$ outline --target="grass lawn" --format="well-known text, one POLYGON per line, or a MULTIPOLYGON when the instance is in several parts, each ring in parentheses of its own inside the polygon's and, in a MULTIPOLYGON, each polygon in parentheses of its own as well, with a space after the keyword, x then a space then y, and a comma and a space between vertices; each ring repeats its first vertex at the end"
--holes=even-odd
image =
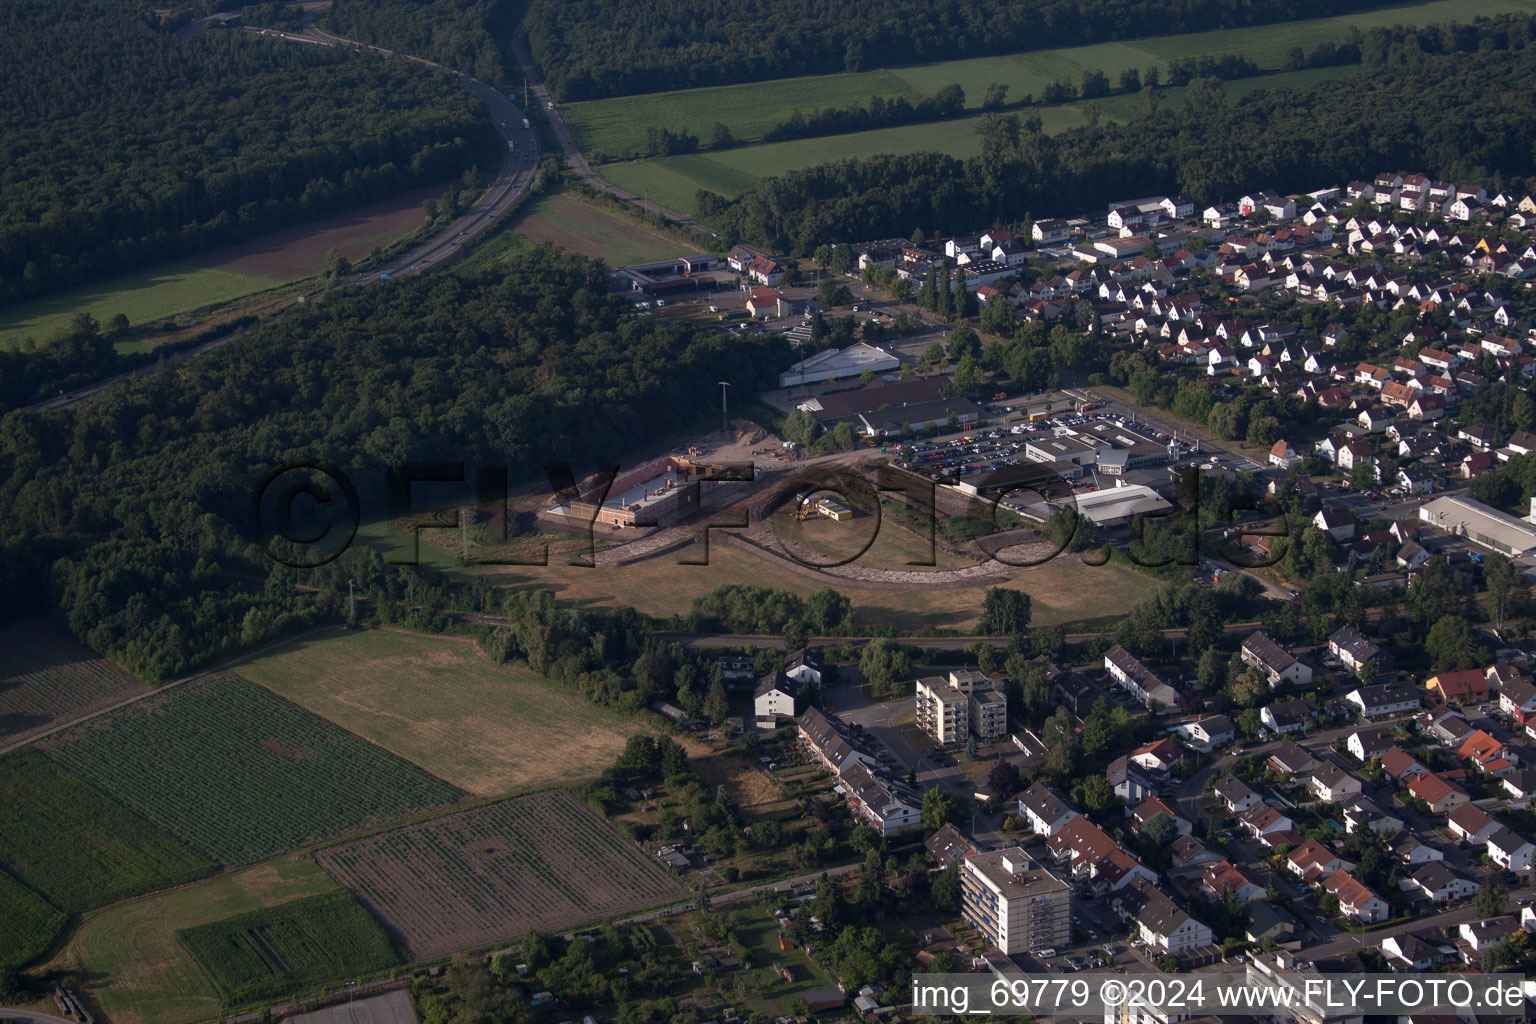
POLYGON ((0 346, 14 347, 29 337, 41 344, 63 329, 77 313, 88 312, 104 325, 117 312, 126 315, 131 323, 138 324, 235 299, 285 283, 282 279, 237 273, 182 264, 168 264, 55 293, 39 299, 0 309, 0 346))
POLYGON ((627 218, 619 217, 573 195, 557 193, 542 198, 522 212, 498 239, 483 247, 466 261, 467 267, 494 266, 508 254, 525 250, 539 243, 550 242, 564 249, 604 260, 611 266, 623 266, 691 254, 692 249, 627 218))
POLYGON ((1012 100, 1030 93, 1038 98, 1050 82, 1066 79, 1077 85, 1086 69, 1099 68, 1115 83, 1123 68, 1165 67, 1175 57, 1230 54, 1245 56, 1263 68, 1281 68, 1292 45, 1309 51, 1323 41, 1341 41, 1346 28, 1434 23, 1536 9, 1534 0, 1432 0, 1335 17, 958 60, 888 70, 821 75, 579 102, 562 106, 562 115, 583 150, 617 156, 640 152, 646 127, 693 130, 707 145, 713 124, 723 122, 737 139, 757 139, 767 129, 786 121, 793 112, 868 103, 871 95, 912 100, 931 95, 951 82, 961 85, 972 108, 978 108, 989 82, 1008 83, 1012 100))
POLYGON ((87 979, 83 986, 114 1024, 188 1024, 217 1017, 221 1006, 217 991, 175 935, 178 930, 210 923, 315 894, 339 890, 335 882, 306 856, 291 855, 242 870, 114 906, 87 916, 48 969, 75 971, 87 979))
MULTIPOLYGON (((962 159, 979 154, 978 115, 938 122, 743 147, 719 152, 604 165, 599 172, 614 184, 646 195, 679 212, 697 214, 694 194, 701 187, 732 198, 747 190, 756 180, 847 157, 865 157, 880 153, 904 154, 937 150, 962 159)), ((1356 73, 1356 66, 1279 73, 1225 83, 1228 98, 1235 100, 1260 88, 1298 88, 1356 73)), ((1049 134, 1084 125, 1090 101, 1080 101, 1037 109, 1049 134)), ((1093 101, 1102 120, 1127 121, 1139 114, 1147 102, 1143 94, 1119 95, 1093 101)), ((1160 90, 1164 104, 1182 104, 1185 90, 1179 87, 1160 90)))
POLYGON ((473 642, 380 630, 305 639, 240 666, 237 674, 477 795, 494 795, 590 778, 609 764, 639 725, 519 666, 492 664, 473 642))
POLYGON ((763 997, 746 1001, 752 1012, 777 1015, 793 1013, 796 1001, 807 992, 828 987, 830 982, 820 968, 800 948, 781 950, 778 944, 779 929, 775 920, 764 908, 754 906, 741 910, 735 936, 744 948, 756 971, 772 978, 763 997), (795 981, 786 983, 779 976, 768 973, 768 966, 775 963, 781 964, 792 972, 795 981))

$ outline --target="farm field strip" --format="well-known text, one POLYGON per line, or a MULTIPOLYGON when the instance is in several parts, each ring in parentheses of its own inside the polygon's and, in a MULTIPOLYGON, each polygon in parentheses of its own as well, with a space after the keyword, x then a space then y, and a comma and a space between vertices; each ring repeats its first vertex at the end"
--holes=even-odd
POLYGON ((400 951, 376 920, 348 892, 337 890, 182 930, 176 935, 213 980, 227 1004, 279 997, 303 988, 378 971, 402 962, 400 951))
POLYGON ((230 675, 219 675, 149 698, 78 727, 50 736, 39 744, 44 753, 211 858, 225 864, 247 863, 364 825, 388 821, 422 809, 454 803, 463 796, 457 788, 253 684, 230 675))
POLYGON ((78 912, 126 897, 185 882, 212 872, 216 865, 167 833, 118 804, 81 779, 29 748, 0 757, 0 865, 64 912, 78 912))
POLYGON ((297 641, 237 667, 236 673, 476 795, 496 795, 594 777, 622 750, 627 737, 643 726, 517 664, 495 665, 470 641, 381 630, 297 641))
POLYGON ((65 923, 65 915, 51 906, 40 896, 4 871, 0 871, 0 921, 5 925, 0 930, 0 968, 20 967, 45 952, 65 923))
POLYGON ((680 897, 686 890, 666 872, 565 791, 555 790, 506 801, 321 850, 315 858, 337 881, 348 888, 390 928, 413 958, 428 958, 513 938, 532 930, 556 930, 680 897))
POLYGON ((693 251, 686 246, 575 196, 557 193, 540 199, 525 211, 506 229, 511 246, 490 242, 465 260, 464 266, 471 268, 482 265, 495 266, 506 252, 517 252, 547 241, 569 251, 604 260, 615 267, 686 255, 693 251))
MULTIPOLYGON (((849 134, 753 145, 721 151, 602 165, 598 173, 617 186, 648 196, 680 212, 697 215, 695 192, 702 188, 733 199, 760 179, 848 157, 860 158, 882 153, 901 155, 918 152, 939 151, 961 159, 979 154, 978 114, 938 122, 877 129, 849 134)), ((1052 134, 1085 125, 1091 102, 1102 121, 1128 121, 1144 110, 1146 101, 1142 94, 1121 94, 1094 101, 1080 101, 1037 109, 1045 132, 1052 134)), ((1228 100, 1237 100, 1260 88, 1301 88, 1359 72, 1359 67, 1345 66, 1266 75, 1223 83, 1228 100)), ((1159 90, 1164 103, 1180 104, 1187 89, 1180 87, 1159 90)))
POLYGON ((726 125, 737 139, 758 139, 765 130, 786 121, 793 112, 868 103, 871 96, 914 101, 952 83, 961 85, 972 108, 978 108, 989 82, 1007 83, 1012 100, 1029 93, 1039 98, 1048 84, 1065 79, 1077 85, 1086 69, 1100 68, 1114 83, 1125 68, 1167 67, 1174 57, 1231 54, 1247 57, 1263 68, 1279 69, 1294 45, 1309 51, 1321 42, 1341 42, 1346 29, 1407 24, 1427 24, 1536 9, 1531 0, 1433 0, 1326 18, 956 60, 924 65, 856 73, 839 73, 576 102, 562 106, 561 113, 584 152, 620 155, 641 151, 646 127, 690 130, 707 144, 716 121, 726 125))
POLYGON ((0 631, 0 651, 4 651, 4 665, 0 669, 0 746, 21 740, 44 730, 61 718, 72 718, 105 708, 127 697, 144 692, 145 686, 41 619, 25 619, 0 631))

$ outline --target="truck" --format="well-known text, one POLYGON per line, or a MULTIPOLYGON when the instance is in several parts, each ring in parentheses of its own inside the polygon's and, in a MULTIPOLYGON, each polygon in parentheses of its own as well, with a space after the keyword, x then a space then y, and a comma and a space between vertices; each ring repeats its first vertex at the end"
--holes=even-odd
POLYGON ((515 142, 509 139, 507 144, 509 152, 515 152, 515 142))
POLYGON ((526 130, 530 128, 530 123, 528 117, 523 117, 521 121, 523 129, 526 130))

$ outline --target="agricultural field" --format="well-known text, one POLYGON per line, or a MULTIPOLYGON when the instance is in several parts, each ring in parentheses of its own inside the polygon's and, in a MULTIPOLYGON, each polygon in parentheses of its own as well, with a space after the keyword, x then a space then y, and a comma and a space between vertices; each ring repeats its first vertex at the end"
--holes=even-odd
POLYGON ((642 727, 521 666, 492 664, 471 640, 381 630, 305 639, 237 667, 238 674, 476 795, 498 795, 595 777, 622 749, 627 737, 642 727))
POLYGON ((793 112, 868 103, 871 96, 915 101, 953 83, 963 87, 970 107, 977 110, 990 82, 1007 83, 1011 100, 1029 94, 1040 98, 1048 84, 1065 79, 1077 85, 1086 69, 1102 69, 1114 84, 1124 68, 1166 67, 1172 58, 1205 55, 1240 54, 1266 69, 1282 68, 1289 48, 1299 46, 1308 52, 1321 42, 1340 42, 1347 28, 1434 23, 1536 9, 1531 0, 1433 0, 1326 18, 959 60, 901 68, 806 77, 629 96, 567 104, 560 111, 584 152, 620 156, 640 152, 646 127, 690 130, 707 143, 714 123, 724 123, 738 140, 758 139, 767 128, 785 122, 793 112))
MULTIPOLYGON (((702 188, 731 198, 743 193, 760 179, 847 157, 865 157, 880 153, 904 154, 937 150, 963 159, 980 153, 977 115, 931 123, 741 147, 729 150, 604 165, 598 171, 607 180, 624 189, 644 194, 675 211, 696 215, 695 193, 702 188)), ((1049 134, 1085 125, 1090 104, 1095 106, 1102 121, 1128 121, 1145 108, 1145 96, 1120 94, 1094 101, 1080 101, 1035 109, 1049 134)), ((1223 83, 1230 101, 1262 88, 1299 88, 1357 73, 1359 68, 1346 66, 1270 74, 1223 83)), ((1164 104, 1182 104, 1185 88, 1165 88, 1159 91, 1164 104)))
POLYGON ((683 244, 656 233, 634 221, 612 213, 573 195, 558 192, 540 199, 519 215, 510 226, 501 230, 501 237, 477 250, 465 263, 468 268, 482 265, 494 267, 508 255, 547 242, 566 250, 601 259, 616 267, 686 255, 694 251, 683 244))
POLYGON ((160 829, 122 807, 74 775, 28 748, 0 757, 0 866, 65 912, 78 912, 134 895, 185 882, 212 872, 216 865, 160 829))
POLYGON ((48 623, 36 618, 20 621, 0 631, 0 651, 5 651, 4 664, 0 666, 0 747, 24 740, 60 722, 95 712, 145 691, 143 685, 48 623))
POLYGON ((414 960, 509 940, 533 930, 556 930, 674 900, 687 892, 668 872, 565 791, 553 790, 483 807, 325 849, 315 854, 319 863, 386 923, 414 960))
POLYGON ((401 963, 401 952, 376 920, 348 892, 337 890, 183 930, 176 935, 211 978, 226 1004, 271 999, 323 983, 370 974, 401 963))
POLYGON ((63 329, 77 314, 87 313, 103 324, 120 312, 135 325, 244 297, 283 284, 285 280, 175 262, 133 272, 0 309, 0 345, 13 348, 29 338, 42 345, 63 329))
POLYGON ((155 822, 203 854, 225 865, 247 863, 356 828, 455 802, 463 795, 456 787, 252 684, 228 674, 177 687, 45 740, 39 746, 53 760, 87 779, 109 796, 155 822))
POLYGON ((341 891, 308 855, 292 855, 88 913, 60 952, 44 966, 51 971, 70 972, 84 980, 81 986, 113 1024, 195 1024, 220 1017, 222 1001, 212 982, 177 937, 176 932, 317 894, 341 891))
POLYGON ((4 922, 4 928, 0 930, 0 968, 20 967, 46 951, 64 924, 65 916, 9 874, 0 870, 0 922, 4 922))

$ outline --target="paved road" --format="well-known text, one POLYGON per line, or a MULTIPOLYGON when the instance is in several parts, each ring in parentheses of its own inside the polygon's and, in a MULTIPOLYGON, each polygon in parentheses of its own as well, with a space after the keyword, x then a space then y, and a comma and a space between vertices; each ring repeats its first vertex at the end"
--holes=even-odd
MULTIPOLYGON (((386 265, 352 279, 354 284, 365 285, 385 277, 423 273, 452 264, 465 244, 496 222, 525 191, 537 171, 539 160, 537 136, 531 128, 523 128, 524 113, 502 93, 477 80, 424 59, 350 41, 326 33, 312 25, 312 10, 303 10, 303 34, 251 27, 245 30, 310 45, 348 46, 415 62, 451 76, 485 104, 495 126, 509 147, 495 179, 470 209, 431 238, 386 265)), ((155 373, 157 364, 149 364, 30 406, 33 410, 67 408, 97 393, 118 380, 155 373)), ((245 332, 235 332, 172 356, 172 362, 181 362, 233 341, 245 332)), ((191 22, 176 34, 184 41, 217 15, 191 22)))
POLYGON ((79 1024, 72 1019, 29 1010, 0 1007, 0 1020, 24 1022, 22 1024, 79 1024))
POLYGON ((715 235, 714 231, 686 215, 662 206, 644 197, 628 193, 607 182, 596 173, 580 150, 538 75, 527 53, 521 27, 512 40, 512 50, 527 77, 529 91, 536 102, 541 105, 566 158, 567 164, 577 175, 591 185, 620 199, 706 234, 715 235))

